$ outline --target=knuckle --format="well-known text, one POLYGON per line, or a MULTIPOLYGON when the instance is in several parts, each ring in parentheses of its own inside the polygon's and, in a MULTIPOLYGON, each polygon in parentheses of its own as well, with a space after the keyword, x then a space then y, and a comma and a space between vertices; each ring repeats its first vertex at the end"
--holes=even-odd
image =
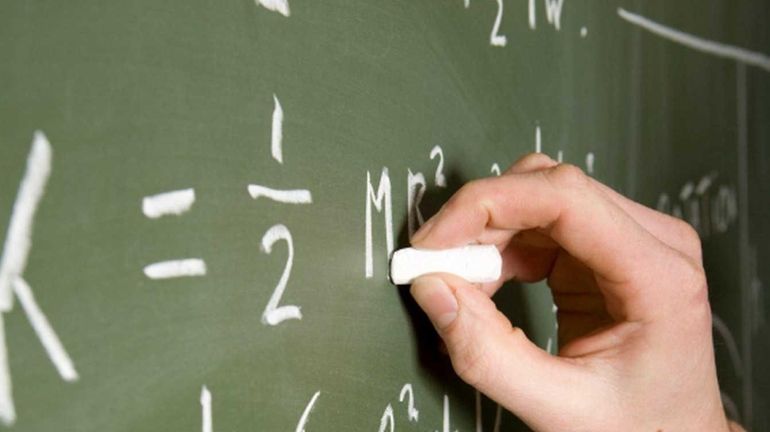
POLYGON ((698 233, 692 225, 681 219, 676 219, 677 229, 685 251, 690 256, 699 260, 701 253, 701 240, 698 233))
POLYGON ((588 177, 581 168, 570 164, 560 164, 550 170, 550 171, 548 176, 552 183, 559 188, 583 190, 588 187, 590 181, 588 177))
POLYGON ((488 178, 483 179, 478 179, 467 183, 459 189, 457 193, 453 196, 447 204, 447 207, 453 209, 461 207, 466 208, 474 208, 478 207, 487 208, 492 207, 495 201, 503 199, 499 188, 495 188, 488 178))
POLYGON ((448 205, 455 205, 462 202, 463 203, 476 200, 484 194, 488 188, 486 179, 479 179, 477 180, 473 180, 463 185, 453 196, 448 203, 448 205))
POLYGON ((515 172, 519 170, 533 169, 539 167, 548 167, 557 163, 549 156, 543 153, 529 153, 521 158, 510 167, 506 172, 515 172))

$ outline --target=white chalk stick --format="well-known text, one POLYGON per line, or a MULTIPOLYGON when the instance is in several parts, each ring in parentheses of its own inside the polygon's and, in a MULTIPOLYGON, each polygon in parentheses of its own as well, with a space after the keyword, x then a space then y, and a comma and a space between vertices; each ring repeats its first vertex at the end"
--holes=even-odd
POLYGON ((498 280, 501 274, 502 260, 500 253, 494 245, 471 245, 452 249, 438 250, 433 250, 409 248, 401 249, 395 252, 392 257, 390 274, 392 282, 397 285, 408 284, 418 277, 429 273, 450 273, 458 276, 470 282, 477 283, 492 282, 498 280))

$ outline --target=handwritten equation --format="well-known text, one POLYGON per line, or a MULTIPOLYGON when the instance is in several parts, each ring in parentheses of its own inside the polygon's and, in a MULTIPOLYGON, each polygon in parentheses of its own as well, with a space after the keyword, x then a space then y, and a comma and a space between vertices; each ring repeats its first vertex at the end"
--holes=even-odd
MULTIPOLYGON (((43 131, 36 131, 33 137, 25 171, 15 200, 0 261, 0 422, 7 426, 15 424, 16 416, 5 331, 4 314, 10 312, 17 300, 51 363, 61 379, 70 384, 81 378, 64 345, 38 303, 25 275, 27 260, 32 249, 33 222, 44 194, 53 163, 53 148, 43 131)), ((676 192, 668 191, 660 194, 657 201, 658 210, 686 220, 705 238, 725 232, 739 222, 739 193, 733 185, 720 183, 719 173, 712 172, 682 185, 676 192)), ((386 256, 390 256, 395 247, 393 220, 393 194, 390 169, 383 167, 379 173, 366 171, 364 211, 365 218, 363 279, 374 279, 375 272, 373 231, 375 214, 381 214, 384 222, 386 256)), ((287 254, 283 270, 264 306, 260 321, 269 328, 293 320, 303 320, 303 310, 299 304, 283 304, 283 297, 289 285, 295 258, 294 240, 289 227, 280 223, 272 226, 261 236, 260 251, 270 255, 279 243, 285 243, 287 254)), ((682 45, 745 65, 770 70, 770 60, 766 55, 692 36, 619 8, 617 15, 630 24, 682 45)), ((421 204, 429 188, 447 188, 446 161, 452 155, 439 145, 425 147, 423 156, 436 164, 429 174, 406 168, 407 187, 405 200, 408 235, 412 235, 426 219, 421 204)), ((155 192, 142 197, 141 212, 151 222, 161 218, 182 217, 194 210, 197 198, 195 187, 155 192)), ((140 269, 146 278, 157 283, 174 278, 206 277, 209 271, 205 256, 183 256, 147 263, 140 269)), ((383 408, 378 427, 379 432, 394 432, 397 417, 404 416, 411 425, 423 424, 412 384, 406 383, 383 408)), ((267 200, 288 206, 309 206, 314 204, 312 191, 300 184, 291 189, 278 189, 261 182, 247 184, 245 192, 253 201, 267 200)), ((562 31, 562 11, 566 0, 528 0, 526 4, 527 26, 533 31, 542 25, 555 31, 562 31)), ((272 94, 273 107, 270 138, 271 163, 284 164, 283 137, 284 109, 277 94, 272 94)), ((739 351, 738 344, 725 323, 716 315, 713 324, 717 336, 725 343, 734 369, 741 378, 750 369, 744 366, 750 359, 739 351)), ((504 0, 494 0, 496 12, 490 26, 488 45, 502 48, 513 42, 506 34, 504 0)), ((213 406, 214 395, 207 385, 203 385, 199 396, 202 432, 214 432, 213 406)), ((538 152, 554 151, 559 162, 565 161, 565 150, 549 148, 546 127, 535 121, 533 127, 533 151, 538 152)), ((309 399, 296 424, 295 432, 304 432, 323 392, 317 389, 309 399)), ((291 16, 289 0, 254 0, 258 6, 287 18, 291 16)), ((453 432, 449 397, 444 393, 442 416, 436 432, 453 432)), ((601 163, 592 151, 575 156, 588 174, 594 174, 601 163)), ((476 392, 476 432, 482 432, 481 394, 476 392)), ((544 349, 551 354, 556 352, 556 326, 544 349)), ((500 430, 502 408, 497 404, 493 432, 500 430)), ((500 165, 495 161, 489 165, 489 175, 503 175, 500 165)), ((754 271, 751 281, 753 290, 758 294, 761 284, 754 271)), ((470 9, 479 0, 463 0, 463 8, 470 9)), ((578 30, 581 38, 588 37, 588 28, 584 25, 578 30)), ((731 401, 723 394, 729 410, 731 401)), ((760 309, 752 316, 760 316, 760 309)))

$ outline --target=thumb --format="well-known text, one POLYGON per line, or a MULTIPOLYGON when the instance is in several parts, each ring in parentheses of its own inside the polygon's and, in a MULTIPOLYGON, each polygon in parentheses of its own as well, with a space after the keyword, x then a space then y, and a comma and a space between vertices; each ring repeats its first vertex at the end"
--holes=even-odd
POLYGON ((447 347, 454 369, 463 380, 516 414, 532 427, 548 430, 559 426, 553 423, 565 418, 565 407, 577 409, 586 399, 587 384, 584 375, 578 366, 551 356, 531 342, 520 328, 513 327, 510 322, 496 307, 490 298, 476 286, 460 278, 445 274, 435 274, 416 279, 412 284, 411 293, 415 300, 428 316, 447 347), (580 395, 573 393, 576 388, 582 390, 580 395))

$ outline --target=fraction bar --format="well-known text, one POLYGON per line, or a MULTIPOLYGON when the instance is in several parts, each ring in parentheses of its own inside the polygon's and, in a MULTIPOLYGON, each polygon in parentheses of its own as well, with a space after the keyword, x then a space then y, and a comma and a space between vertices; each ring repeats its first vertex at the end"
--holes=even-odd
POLYGON ((163 261, 150 264, 144 267, 143 271, 146 276, 151 279, 165 279, 181 277, 188 277, 205 276, 207 271, 206 264, 202 259, 194 258, 184 259, 163 261))
POLYGON ((281 190, 274 189, 254 184, 250 184, 247 188, 249 193, 254 200, 263 197, 279 202, 290 204, 308 204, 312 203, 312 196, 310 191, 305 189, 281 190))

